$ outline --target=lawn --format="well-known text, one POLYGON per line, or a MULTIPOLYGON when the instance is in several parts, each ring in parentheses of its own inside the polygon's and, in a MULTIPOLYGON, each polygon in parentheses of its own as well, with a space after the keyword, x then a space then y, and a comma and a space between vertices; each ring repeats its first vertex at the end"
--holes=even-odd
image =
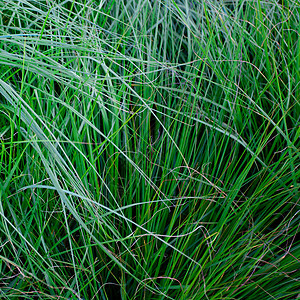
POLYGON ((0 299, 151 300, 165 299, 186 300, 243 300, 300 299, 300 169, 300 2, 291 0, 209 0, 205 1, 193 0, 0 0, 0 299))

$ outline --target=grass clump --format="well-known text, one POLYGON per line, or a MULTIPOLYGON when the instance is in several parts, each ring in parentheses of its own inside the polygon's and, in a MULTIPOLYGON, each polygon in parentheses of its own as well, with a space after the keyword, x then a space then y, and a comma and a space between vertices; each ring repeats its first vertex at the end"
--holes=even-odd
POLYGON ((0 292, 3 299, 141 299, 296 299, 299 295, 299 198, 300 74, 299 3, 295 1, 210 1, 206 2, 178 0, 156 1, 121 0, 107 1, 16 1, 0 1, 0 138, 0 292))

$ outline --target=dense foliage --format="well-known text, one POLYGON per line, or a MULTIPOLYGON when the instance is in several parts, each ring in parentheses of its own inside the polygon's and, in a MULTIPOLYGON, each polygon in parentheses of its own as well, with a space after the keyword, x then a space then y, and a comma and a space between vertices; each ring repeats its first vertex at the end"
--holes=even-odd
POLYGON ((300 97, 300 5, 298 1, 229 0, 225 1, 169 0, 158 1, 144 0, 0 0, 0 297, 4 299, 188 299, 299 299, 300 261, 299 227, 300 221, 299 197, 300 97))

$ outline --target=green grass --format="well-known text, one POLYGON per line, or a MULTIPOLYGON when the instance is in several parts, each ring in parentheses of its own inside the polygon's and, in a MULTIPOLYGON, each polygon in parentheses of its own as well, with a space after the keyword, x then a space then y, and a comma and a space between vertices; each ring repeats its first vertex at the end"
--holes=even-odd
POLYGON ((153 299, 295 299, 300 297, 299 189, 300 135, 300 3, 292 0, 248 1, 126 0, 103 1, 7 0, 0 3, 0 299, 116 299, 128 300, 153 299))

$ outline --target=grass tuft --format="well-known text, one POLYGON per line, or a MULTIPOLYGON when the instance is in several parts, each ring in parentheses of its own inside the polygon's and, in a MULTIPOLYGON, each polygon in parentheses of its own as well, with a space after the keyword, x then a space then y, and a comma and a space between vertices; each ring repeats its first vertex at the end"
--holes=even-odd
POLYGON ((196 1, 178 0, 156 1, 127 0, 99 1, 80 0, 64 1, 9 0, 0 2, 0 295, 4 299, 120 299, 124 300, 155 299, 299 299, 300 245, 299 241, 300 75, 300 7, 298 1, 196 1))

